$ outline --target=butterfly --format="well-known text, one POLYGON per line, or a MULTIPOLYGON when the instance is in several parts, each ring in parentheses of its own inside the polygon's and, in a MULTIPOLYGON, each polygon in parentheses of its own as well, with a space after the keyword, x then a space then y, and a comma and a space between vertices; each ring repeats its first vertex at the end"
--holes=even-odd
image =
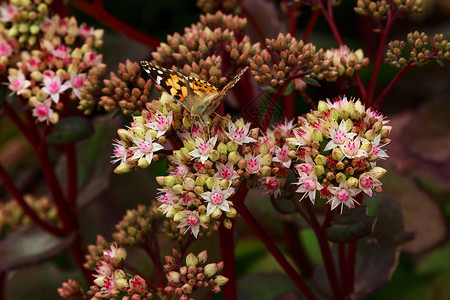
POLYGON ((210 116, 215 110, 225 96, 226 92, 233 87, 243 74, 248 68, 247 66, 243 69, 230 81, 220 90, 207 82, 194 77, 184 75, 178 72, 158 66, 148 61, 141 61, 140 63, 142 67, 152 79, 166 91, 178 102, 186 109, 190 112, 191 116, 198 117, 205 122, 207 122, 210 116))

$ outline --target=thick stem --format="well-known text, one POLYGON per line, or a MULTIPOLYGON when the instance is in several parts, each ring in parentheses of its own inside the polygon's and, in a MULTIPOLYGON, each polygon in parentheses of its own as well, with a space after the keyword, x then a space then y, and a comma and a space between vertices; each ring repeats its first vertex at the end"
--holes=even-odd
POLYGON ((339 265, 339 269, 341 285, 346 293, 347 295, 349 292, 347 288, 348 284, 348 278, 346 272, 347 265, 346 262, 346 244, 340 243, 338 245, 339 265))
MULTIPOLYGON (((88 285, 89 286, 93 284, 94 277, 93 276, 90 270, 86 269, 83 265, 85 261, 85 253, 83 250, 83 245, 82 241, 81 236, 77 228, 75 233, 76 235, 74 240, 71 245, 71 251, 74 258, 78 267, 82 273, 88 285)), ((78 228, 78 224, 75 224, 76 226, 78 228)))
POLYGON ((357 246, 357 241, 352 241, 354 242, 349 243, 348 247, 347 260, 346 258, 347 264, 346 268, 347 272, 347 278, 346 283, 347 281, 346 289, 348 294, 352 294, 354 290, 355 278, 355 270, 357 246))
POLYGON ((373 101, 374 93, 379 72, 384 56, 384 52, 388 36, 392 25, 395 19, 393 16, 391 11, 387 11, 387 22, 385 27, 381 34, 380 40, 379 42, 379 46, 371 77, 368 85, 367 92, 367 97, 365 103, 367 105, 372 105, 373 101))
POLYGON ((5 298, 5 287, 6 277, 7 273, 5 272, 0 272, 0 300, 4 300, 5 298))
POLYGON ((267 129, 270 123, 272 116, 273 113, 276 106, 288 84, 288 82, 286 82, 277 93, 273 94, 272 98, 271 99, 262 124, 262 130, 264 133, 267 129))
POLYGON ((146 45, 152 48, 158 47, 160 42, 156 39, 140 31, 121 21, 106 11, 103 7, 101 1, 95 1, 93 4, 83 0, 71 0, 70 4, 79 10, 114 30, 126 36, 127 37, 146 45))
POLYGON ((244 5, 241 4, 242 10, 243 15, 245 16, 252 26, 254 30, 260 41, 262 48, 265 48, 266 46, 266 36, 255 19, 254 19, 252 15, 247 9, 244 5))
POLYGON ((332 9, 333 8, 329 7, 328 12, 323 5, 324 4, 321 4, 320 9, 321 14, 323 15, 329 26, 335 39, 339 46, 340 46, 344 45, 343 41, 338 30, 332 14, 332 9))
POLYGON ((290 253, 299 269, 301 274, 305 278, 311 278, 313 271, 310 261, 300 239, 298 233, 298 229, 296 225, 293 221, 288 221, 283 221, 283 225, 286 241, 286 243, 290 253))
MULTIPOLYGON (((316 299, 315 295, 311 291, 307 286, 299 275, 286 259, 273 241, 267 234, 265 229, 263 229, 247 208, 244 203, 244 198, 238 198, 237 201, 233 201, 236 209, 246 223, 258 237, 263 243, 275 259, 294 283, 304 295, 306 299, 316 299)), ((247 189, 245 181, 241 185, 240 189, 247 189)))
POLYGON ((77 183, 78 185, 77 176, 77 165, 75 145, 74 143, 65 146, 67 166, 67 187, 66 200, 69 206, 72 207, 75 205, 77 196, 77 183))
POLYGON ((7 190, 22 209, 26 215, 30 217, 35 224, 40 227, 44 230, 56 236, 63 236, 66 232, 56 227, 51 225, 40 218, 36 213, 26 202, 23 197, 21 192, 17 188, 14 184, 12 180, 0 163, 0 178, 7 190))
POLYGON ((391 92, 393 88, 397 83, 403 76, 405 73, 416 65, 415 63, 411 63, 406 66, 399 71, 396 75, 390 82, 388 85, 382 92, 374 102, 372 107, 378 108, 387 95, 391 92))
POLYGON ((31 145, 36 146, 38 143, 37 137, 31 134, 26 126, 18 116, 10 105, 4 100, 3 106, 3 110, 5 113, 11 120, 21 133, 28 141, 31 145))
POLYGON ((325 230, 320 225, 312 208, 311 204, 307 201, 302 201, 305 203, 306 211, 309 217, 311 227, 314 231, 319 244, 326 272, 328 276, 333 295, 336 300, 342 300, 344 299, 339 283, 331 251, 326 235, 325 230))
POLYGON ((229 279, 223 290, 223 295, 224 299, 228 299, 233 300, 237 299, 237 290, 236 269, 236 265, 234 249, 235 248, 234 237, 234 229, 227 229, 221 224, 219 228, 219 236, 222 260, 224 263, 223 275, 229 279))
POLYGON ((314 28, 317 21, 318 17, 320 13, 320 10, 314 10, 312 14, 310 19, 309 20, 303 35, 302 39, 306 44, 314 28))

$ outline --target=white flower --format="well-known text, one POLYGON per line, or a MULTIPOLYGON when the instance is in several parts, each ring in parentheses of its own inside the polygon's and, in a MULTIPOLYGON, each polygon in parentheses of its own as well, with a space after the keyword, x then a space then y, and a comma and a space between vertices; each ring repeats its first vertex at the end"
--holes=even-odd
POLYGON ((344 181, 340 183, 339 187, 335 187, 329 186, 328 189, 334 196, 327 201, 327 203, 331 202, 331 208, 332 210, 341 205, 341 215, 343 211, 343 206, 345 205, 350 208, 354 208, 355 206, 354 202, 355 203, 359 204, 353 197, 360 193, 362 189, 353 189, 349 188, 346 181, 344 179, 344 181))
POLYGON ((339 111, 343 111, 345 106, 348 102, 347 98, 345 97, 343 98, 338 98, 333 100, 333 104, 328 98, 327 101, 326 100, 329 109, 334 108, 339 111))
POLYGON ((215 145, 217 140, 217 136, 210 138, 207 142, 202 139, 203 138, 197 137, 195 140, 197 148, 188 153, 194 158, 200 158, 201 163, 205 163, 207 159, 208 160, 210 152, 212 151, 215 145))
POLYGON ((60 94, 70 87, 70 84, 66 82, 66 83, 62 84, 62 80, 57 76, 50 76, 44 75, 42 80, 43 82, 43 86, 42 91, 43 91, 49 95, 53 101, 53 102, 57 103, 59 102, 60 94))
POLYGON ((292 184, 296 184, 301 186, 295 191, 299 193, 304 193, 304 194, 300 200, 301 201, 302 200, 308 195, 310 199, 313 204, 315 203, 315 199, 316 191, 320 191, 323 187, 318 181, 316 176, 312 172, 312 176, 304 176, 300 177, 298 182, 292 184))
POLYGON ((153 156, 154 152, 158 151, 164 148, 163 146, 158 143, 154 143, 152 138, 151 135, 151 131, 147 131, 143 139, 136 137, 132 140, 136 146, 130 147, 130 151, 131 150, 135 151, 134 154, 131 159, 133 160, 136 159, 140 159, 141 157, 145 157, 145 158, 149 164, 151 163, 153 156))
POLYGON ((4 42, 0 43, 0 56, 3 57, 8 57, 12 54, 13 50, 12 48, 7 42, 3 41, 4 42))
POLYGON ((158 138, 164 134, 170 127, 172 123, 173 117, 172 111, 170 111, 170 112, 166 117, 165 115, 161 113, 157 113, 155 116, 156 121, 147 124, 145 125, 158 132, 156 137, 158 138))
POLYGON ((293 119, 290 121, 289 122, 286 118, 285 121, 286 122, 277 124, 275 130, 279 130, 282 134, 283 137, 287 137, 288 133, 293 129, 293 124, 295 119, 293 119))
POLYGON ((213 187, 211 192, 205 192, 199 195, 208 202, 207 209, 207 214, 208 216, 216 210, 214 209, 219 209, 226 212, 230 211, 229 205, 233 203, 227 200, 234 192, 234 188, 231 187, 226 189, 222 190, 219 184, 217 182, 213 187))
POLYGON ((166 205, 166 207, 163 213, 164 214, 165 214, 173 207, 173 203, 174 201, 179 199, 177 195, 170 189, 166 188, 162 188, 157 190, 160 195, 157 197, 157 201, 161 202, 166 205))
POLYGON ((343 145, 349 140, 353 139, 356 135, 356 133, 349 133, 346 127, 346 124, 344 120, 342 120, 338 127, 338 130, 329 128, 330 137, 331 139, 325 147, 324 150, 325 151, 331 150, 335 148, 335 147, 339 147, 343 145))
POLYGON ((354 158, 358 157, 367 156, 367 152, 364 151, 360 149, 361 144, 361 140, 359 136, 353 140, 349 139, 348 138, 344 145, 341 145, 340 148, 345 156, 346 157, 351 159, 354 158))
MULTIPOLYGON (((374 154, 378 156, 378 158, 382 159, 386 159, 389 158, 389 157, 385 151, 381 149, 383 147, 387 145, 388 144, 384 144, 380 146, 381 138, 381 134, 380 134, 376 136, 372 142, 372 149, 370 153, 370 154, 374 154)), ((363 140, 364 142, 367 140, 363 140)))
POLYGON ((237 128, 233 122, 229 122, 228 125, 228 132, 224 132, 230 140, 235 142, 240 145, 247 143, 254 142, 256 142, 256 140, 248 136, 249 129, 251 124, 249 123, 246 124, 242 127, 237 128))
POLYGON ((177 227, 178 228, 188 227, 188 229, 183 233, 186 233, 190 229, 193 235, 197 238, 199 232, 200 226, 207 228, 207 227, 200 219, 197 211, 192 211, 187 210, 179 212, 184 218, 177 227))
POLYGON ((280 188, 285 184, 286 179, 284 178, 278 178, 274 176, 270 176, 272 177, 264 177, 259 179, 258 181, 263 183, 264 185, 264 189, 263 194, 265 195, 269 195, 273 194, 275 198, 277 197, 280 192, 280 188))
POLYGON ((182 163, 181 159, 178 157, 172 156, 174 157, 169 158, 170 162, 177 165, 176 168, 174 165, 174 170, 169 174, 173 176, 178 175, 179 175, 184 178, 190 171, 189 167, 182 163))
POLYGON ((248 153, 245 155, 245 159, 247 162, 246 170, 249 174, 253 174, 259 172, 262 166, 262 154, 256 155, 258 156, 253 156, 252 154, 248 153))
POLYGON ((315 165, 312 159, 309 155, 305 155, 305 163, 303 163, 295 165, 295 169, 297 170, 299 174, 299 178, 308 177, 312 176, 314 169, 315 165))
POLYGON ((49 123, 49 121, 53 123, 57 121, 58 117, 55 113, 51 108, 51 99, 46 99, 35 107, 33 110, 33 116, 37 118, 37 121, 49 123))
POLYGON ((276 146, 275 151, 275 156, 273 159, 274 162, 278 162, 282 164, 285 168, 289 168, 291 164, 291 160, 288 154, 289 154, 290 149, 288 145, 286 143, 283 147, 283 148, 276 146))
POLYGON ((232 161, 228 161, 226 165, 223 164, 219 162, 216 163, 217 170, 218 170, 214 177, 227 180, 230 181, 230 185, 231 181, 237 178, 239 178, 239 176, 233 166, 234 166, 233 162, 232 161))
POLYGON ((116 139, 113 141, 114 151, 113 149, 113 154, 111 157, 113 160, 110 162, 115 163, 120 161, 120 163, 125 163, 127 160, 128 152, 126 147, 123 141, 118 139, 116 139))
POLYGON ((4 23, 11 22, 14 17, 19 9, 16 7, 12 5, 9 5, 5 3, 3 3, 0 7, 0 21, 4 23))
POLYGON ((79 99, 81 99, 81 95, 80 90, 83 86, 86 79, 86 74, 82 73, 77 74, 75 73, 71 73, 71 78, 68 84, 72 89, 73 94, 79 99))
POLYGON ((17 93, 17 95, 21 95, 31 84, 30 80, 26 80, 25 76, 21 70, 20 70, 15 74, 11 74, 8 78, 10 82, 9 86, 8 84, 9 89, 13 91, 11 94, 17 93))
POLYGON ((376 177, 376 176, 373 172, 369 171, 360 175, 359 180, 359 188, 367 194, 367 195, 372 196, 372 190, 374 187, 381 186, 382 184, 376 177))
POLYGON ((297 140, 298 141, 287 142, 292 145, 296 145, 298 150, 301 146, 304 146, 310 143, 311 141, 310 134, 307 134, 306 131, 303 130, 303 126, 302 128, 296 129, 293 130, 294 135, 297 140))

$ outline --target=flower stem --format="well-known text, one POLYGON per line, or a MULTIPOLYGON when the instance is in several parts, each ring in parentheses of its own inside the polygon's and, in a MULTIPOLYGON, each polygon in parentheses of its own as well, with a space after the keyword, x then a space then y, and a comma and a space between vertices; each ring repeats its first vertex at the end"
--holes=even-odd
POLYGON ((388 85, 377 98, 372 105, 376 108, 378 108, 387 95, 391 92, 393 88, 404 74, 416 65, 415 63, 411 63, 406 66, 399 71, 396 75, 390 82, 388 85))
POLYGON ((262 131, 266 131, 270 123, 272 116, 274 110, 284 91, 288 85, 289 82, 287 82, 276 92, 278 93, 273 94, 272 98, 270 100, 263 122, 262 127, 262 131))
POLYGON ((77 190, 77 165, 76 156, 75 143, 70 144, 65 146, 66 159, 67 163, 67 188, 66 201, 71 208, 76 204, 77 190))
POLYGON ((156 48, 160 42, 156 39, 140 31, 121 21, 109 13, 103 8, 102 1, 94 1, 94 3, 90 3, 86 1, 82 0, 71 0, 70 3, 73 7, 94 18, 98 21, 109 27, 114 30, 130 38, 148 46, 152 48, 156 48))
POLYGON ((347 285, 348 279, 346 272, 347 265, 346 264, 346 244, 342 243, 338 243, 339 266, 339 271, 340 275, 341 285, 346 293, 347 295, 349 292, 347 289, 348 283, 347 285))
POLYGON ((310 261, 300 239, 298 233, 298 229, 296 225, 293 221, 289 220, 284 220, 283 225, 287 246, 289 250, 291 255, 300 271, 301 275, 306 278, 311 278, 313 273, 313 269, 310 261))
POLYGON ((316 23, 319 15, 320 14, 320 10, 314 10, 309 20, 305 30, 303 34, 302 40, 306 43, 308 41, 313 29, 314 29, 316 23))
POLYGON ((393 23, 395 18, 392 14, 391 9, 387 13, 387 21, 386 25, 384 29, 381 33, 380 41, 379 42, 379 46, 371 77, 368 85, 367 92, 367 96, 366 100, 364 104, 367 105, 372 105, 373 101, 374 93, 378 75, 383 61, 384 56, 384 52, 388 36, 393 23))
POLYGON ((324 4, 320 4, 320 11, 322 15, 323 15, 329 26, 335 39, 339 46, 341 46, 344 44, 341 37, 336 25, 334 19, 332 12, 332 7, 331 0, 328 0, 328 12, 326 8, 322 5, 324 4))
POLYGON ((241 4, 242 10, 243 15, 245 16, 252 26, 255 31, 255 32, 258 37, 262 47, 265 48, 266 46, 266 36, 262 30, 258 23, 251 14, 245 6, 241 4))
MULTIPOLYGON (((247 208, 244 203, 244 197, 236 198, 237 201, 233 201, 236 209, 246 223, 258 237, 263 243, 275 259, 294 283, 299 289, 305 297, 307 299, 316 299, 315 295, 311 291, 307 286, 299 275, 286 259, 274 242, 267 234, 265 230, 261 226, 253 216, 247 208)), ((240 189, 247 189, 247 187, 242 185, 245 185, 245 182, 242 182, 240 189)))
POLYGON ((236 269, 236 265, 234 249, 235 248, 234 237, 234 229, 227 229, 221 224, 219 228, 219 236, 221 252, 221 256, 224 263, 223 275, 229 280, 223 289, 223 293, 224 299, 228 299, 233 300, 237 299, 237 290, 236 269))
POLYGON ((66 232, 57 227, 51 225, 45 221, 40 218, 32 208, 28 205, 24 199, 22 194, 14 184, 12 180, 0 163, 0 178, 6 188, 13 198, 18 204, 22 209, 26 215, 30 217, 35 224, 40 227, 44 230, 56 236, 63 236, 66 232))
POLYGON ((356 255, 357 245, 357 241, 352 241, 354 242, 349 243, 348 247, 347 260, 346 258, 347 266, 346 265, 347 273, 347 278, 346 282, 347 282, 346 290, 348 294, 352 294, 354 290, 355 273, 356 255))
POLYGON ((334 264, 330 247, 325 233, 325 229, 321 227, 309 201, 302 201, 305 203, 306 211, 309 217, 311 227, 315 233, 316 237, 318 241, 321 252, 323 258, 325 269, 327 273, 334 298, 334 299, 339 300, 343 300, 344 298, 342 294, 334 264))

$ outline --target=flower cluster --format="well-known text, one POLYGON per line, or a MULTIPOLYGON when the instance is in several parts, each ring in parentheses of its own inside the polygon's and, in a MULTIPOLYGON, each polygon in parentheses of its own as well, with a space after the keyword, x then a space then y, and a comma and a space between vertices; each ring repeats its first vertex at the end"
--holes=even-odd
POLYGON ((385 61, 395 68, 402 68, 410 64, 421 64, 433 59, 450 61, 450 43, 446 40, 444 40, 442 34, 437 34, 433 37, 431 37, 422 32, 422 34, 416 31, 412 33, 407 34, 407 42, 410 47, 409 59, 404 52, 405 48, 405 42, 396 40, 389 43, 385 61))
POLYGON ((127 60, 125 64, 121 63, 120 62, 118 71, 116 73, 110 72, 110 78, 104 80, 104 86, 99 104, 101 106, 107 111, 112 111, 119 107, 124 115, 130 115, 137 110, 142 110, 147 102, 152 85, 152 80, 148 79, 147 81, 140 77, 140 67, 138 63, 127 60))
POLYGON ((182 266, 181 265, 178 253, 174 250, 174 256, 165 256, 166 263, 163 267, 164 271, 167 273, 166 276, 168 283, 164 290, 164 294, 170 297, 175 295, 181 299, 191 299, 187 297, 195 290, 202 287, 210 287, 213 293, 219 293, 221 288, 228 280, 225 276, 219 275, 223 268, 223 262, 206 264, 207 258, 207 252, 206 250, 197 255, 191 253, 186 256, 186 265, 182 266))
MULTIPOLYGON (((7 202, 0 203, 0 234, 4 233, 7 229, 13 229, 27 224, 31 221, 14 199, 7 202)), ((25 201, 36 213, 41 219, 50 221, 53 223, 57 223, 57 212, 55 207, 51 201, 47 197, 43 197, 37 198, 32 195, 28 194, 23 197, 25 201)))
POLYGON ((176 33, 172 36, 168 35, 167 43, 162 43, 152 55, 155 63, 162 66, 171 67, 178 71, 188 75, 192 73, 200 78, 216 86, 224 84, 228 79, 224 76, 224 71, 228 74, 229 70, 224 70, 223 58, 230 56, 234 67, 232 71, 236 70, 239 64, 247 61, 254 51, 249 38, 244 36, 244 30, 247 24, 246 19, 231 15, 227 15, 220 12, 213 14, 200 15, 200 22, 186 29, 183 35, 176 33))
POLYGON ((352 209, 357 202, 355 196, 362 192, 372 197, 374 191, 379 194, 382 190, 379 178, 387 172, 382 168, 376 166, 377 161, 388 157, 383 147, 390 142, 388 138, 391 128, 381 114, 371 109, 366 109, 360 101, 348 100, 344 98, 340 98, 333 101, 319 101, 318 110, 309 112, 305 118, 299 117, 297 124, 290 123, 278 125, 272 133, 268 131, 267 138, 273 141, 270 150, 274 155, 271 168, 277 171, 278 175, 269 174, 261 180, 265 185, 266 193, 277 195, 287 176, 287 168, 293 166, 297 174, 297 180, 294 184, 298 185, 297 192, 303 195, 301 200, 307 197, 314 204, 318 191, 321 199, 326 199, 333 209, 340 206, 341 214, 344 205, 352 209))
POLYGON ((354 72, 358 71, 363 68, 367 66, 369 62, 368 58, 364 56, 362 49, 359 49, 355 51, 351 51, 346 45, 342 45, 339 49, 335 49, 331 48, 325 52, 325 57, 327 60, 331 60, 333 65, 336 69, 339 77, 344 75, 349 76, 353 76, 354 72))
POLYGON ((74 17, 62 19, 56 15, 49 19, 44 17, 47 13, 47 7, 45 3, 39 0, 32 1, 13 1, 9 4, 3 4, 1 12, 3 25, 0 31, 0 36, 5 37, 0 43, 0 49, 2 69, 8 68, 9 89, 21 99, 23 105, 27 104, 31 106, 33 114, 39 122, 56 123, 59 118, 58 110, 69 104, 68 99, 79 100, 78 108, 87 113, 91 111, 95 102, 93 93, 99 89, 100 80, 105 68, 102 62, 102 56, 95 50, 102 45, 103 30, 96 30, 84 24, 79 26, 74 17), (8 14, 11 10, 16 12, 8 14))
POLYGON ((274 87, 284 85, 292 79, 307 77, 311 77, 320 79, 335 80, 337 73, 332 65, 332 59, 327 59, 323 49, 316 50, 316 47, 311 43, 305 44, 302 40, 298 41, 291 34, 284 35, 280 33, 276 39, 266 39, 266 48, 255 47, 256 51, 255 55, 249 58, 253 76, 256 82, 261 83, 269 82, 274 87))
POLYGON ((114 142, 114 149, 113 162, 120 162, 119 166, 115 169, 115 173, 126 173, 136 166, 143 168, 148 167, 153 160, 158 160, 159 156, 155 153, 163 149, 163 145, 166 141, 166 135, 172 133, 172 129, 177 130, 181 128, 182 111, 182 107, 170 96, 166 93, 163 93, 159 101, 155 100, 145 105, 146 109, 142 111, 141 116, 134 116, 133 120, 128 129, 118 129, 119 139, 114 142))
POLYGON ((137 275, 133 276, 124 271, 121 266, 127 255, 126 250, 113 244, 109 249, 104 250, 102 258, 97 264, 94 276, 95 277, 94 284, 87 293, 92 299, 115 299, 119 296, 123 299, 131 299, 148 300, 153 298, 152 293, 148 291, 146 281, 141 277, 137 275))
POLYGON ((387 17, 387 12, 393 9, 399 16, 406 15, 412 13, 417 13, 421 12, 421 8, 422 0, 407 0, 391 1, 379 0, 375 1, 369 0, 358 0, 356 6, 354 10, 357 14, 364 15, 371 15, 377 19, 383 19, 387 17))
POLYGON ((63 282, 62 287, 58 288, 57 290, 60 296, 65 299, 72 299, 74 298, 83 297, 84 294, 79 281, 76 281, 70 278, 67 282, 63 282))
POLYGON ((88 245, 88 253, 90 253, 85 256, 86 260, 86 261, 83 266, 87 269, 89 270, 93 270, 95 269, 97 264, 102 258, 104 250, 109 248, 111 246, 110 245, 103 236, 99 235, 97 235, 96 241, 96 245, 88 245))
POLYGON ((236 11, 240 9, 240 2, 237 0, 197 0, 197 7, 199 7, 202 11, 206 12, 223 11, 229 12, 236 11))
POLYGON ((153 229, 154 230, 156 224, 162 221, 162 216, 158 213, 156 211, 154 207, 148 207, 143 205, 139 205, 136 209, 128 210, 123 218, 116 226, 117 232, 113 233, 113 237, 115 241, 119 244, 123 246, 129 246, 134 245, 137 243, 142 243, 146 239, 146 235, 153 229))

